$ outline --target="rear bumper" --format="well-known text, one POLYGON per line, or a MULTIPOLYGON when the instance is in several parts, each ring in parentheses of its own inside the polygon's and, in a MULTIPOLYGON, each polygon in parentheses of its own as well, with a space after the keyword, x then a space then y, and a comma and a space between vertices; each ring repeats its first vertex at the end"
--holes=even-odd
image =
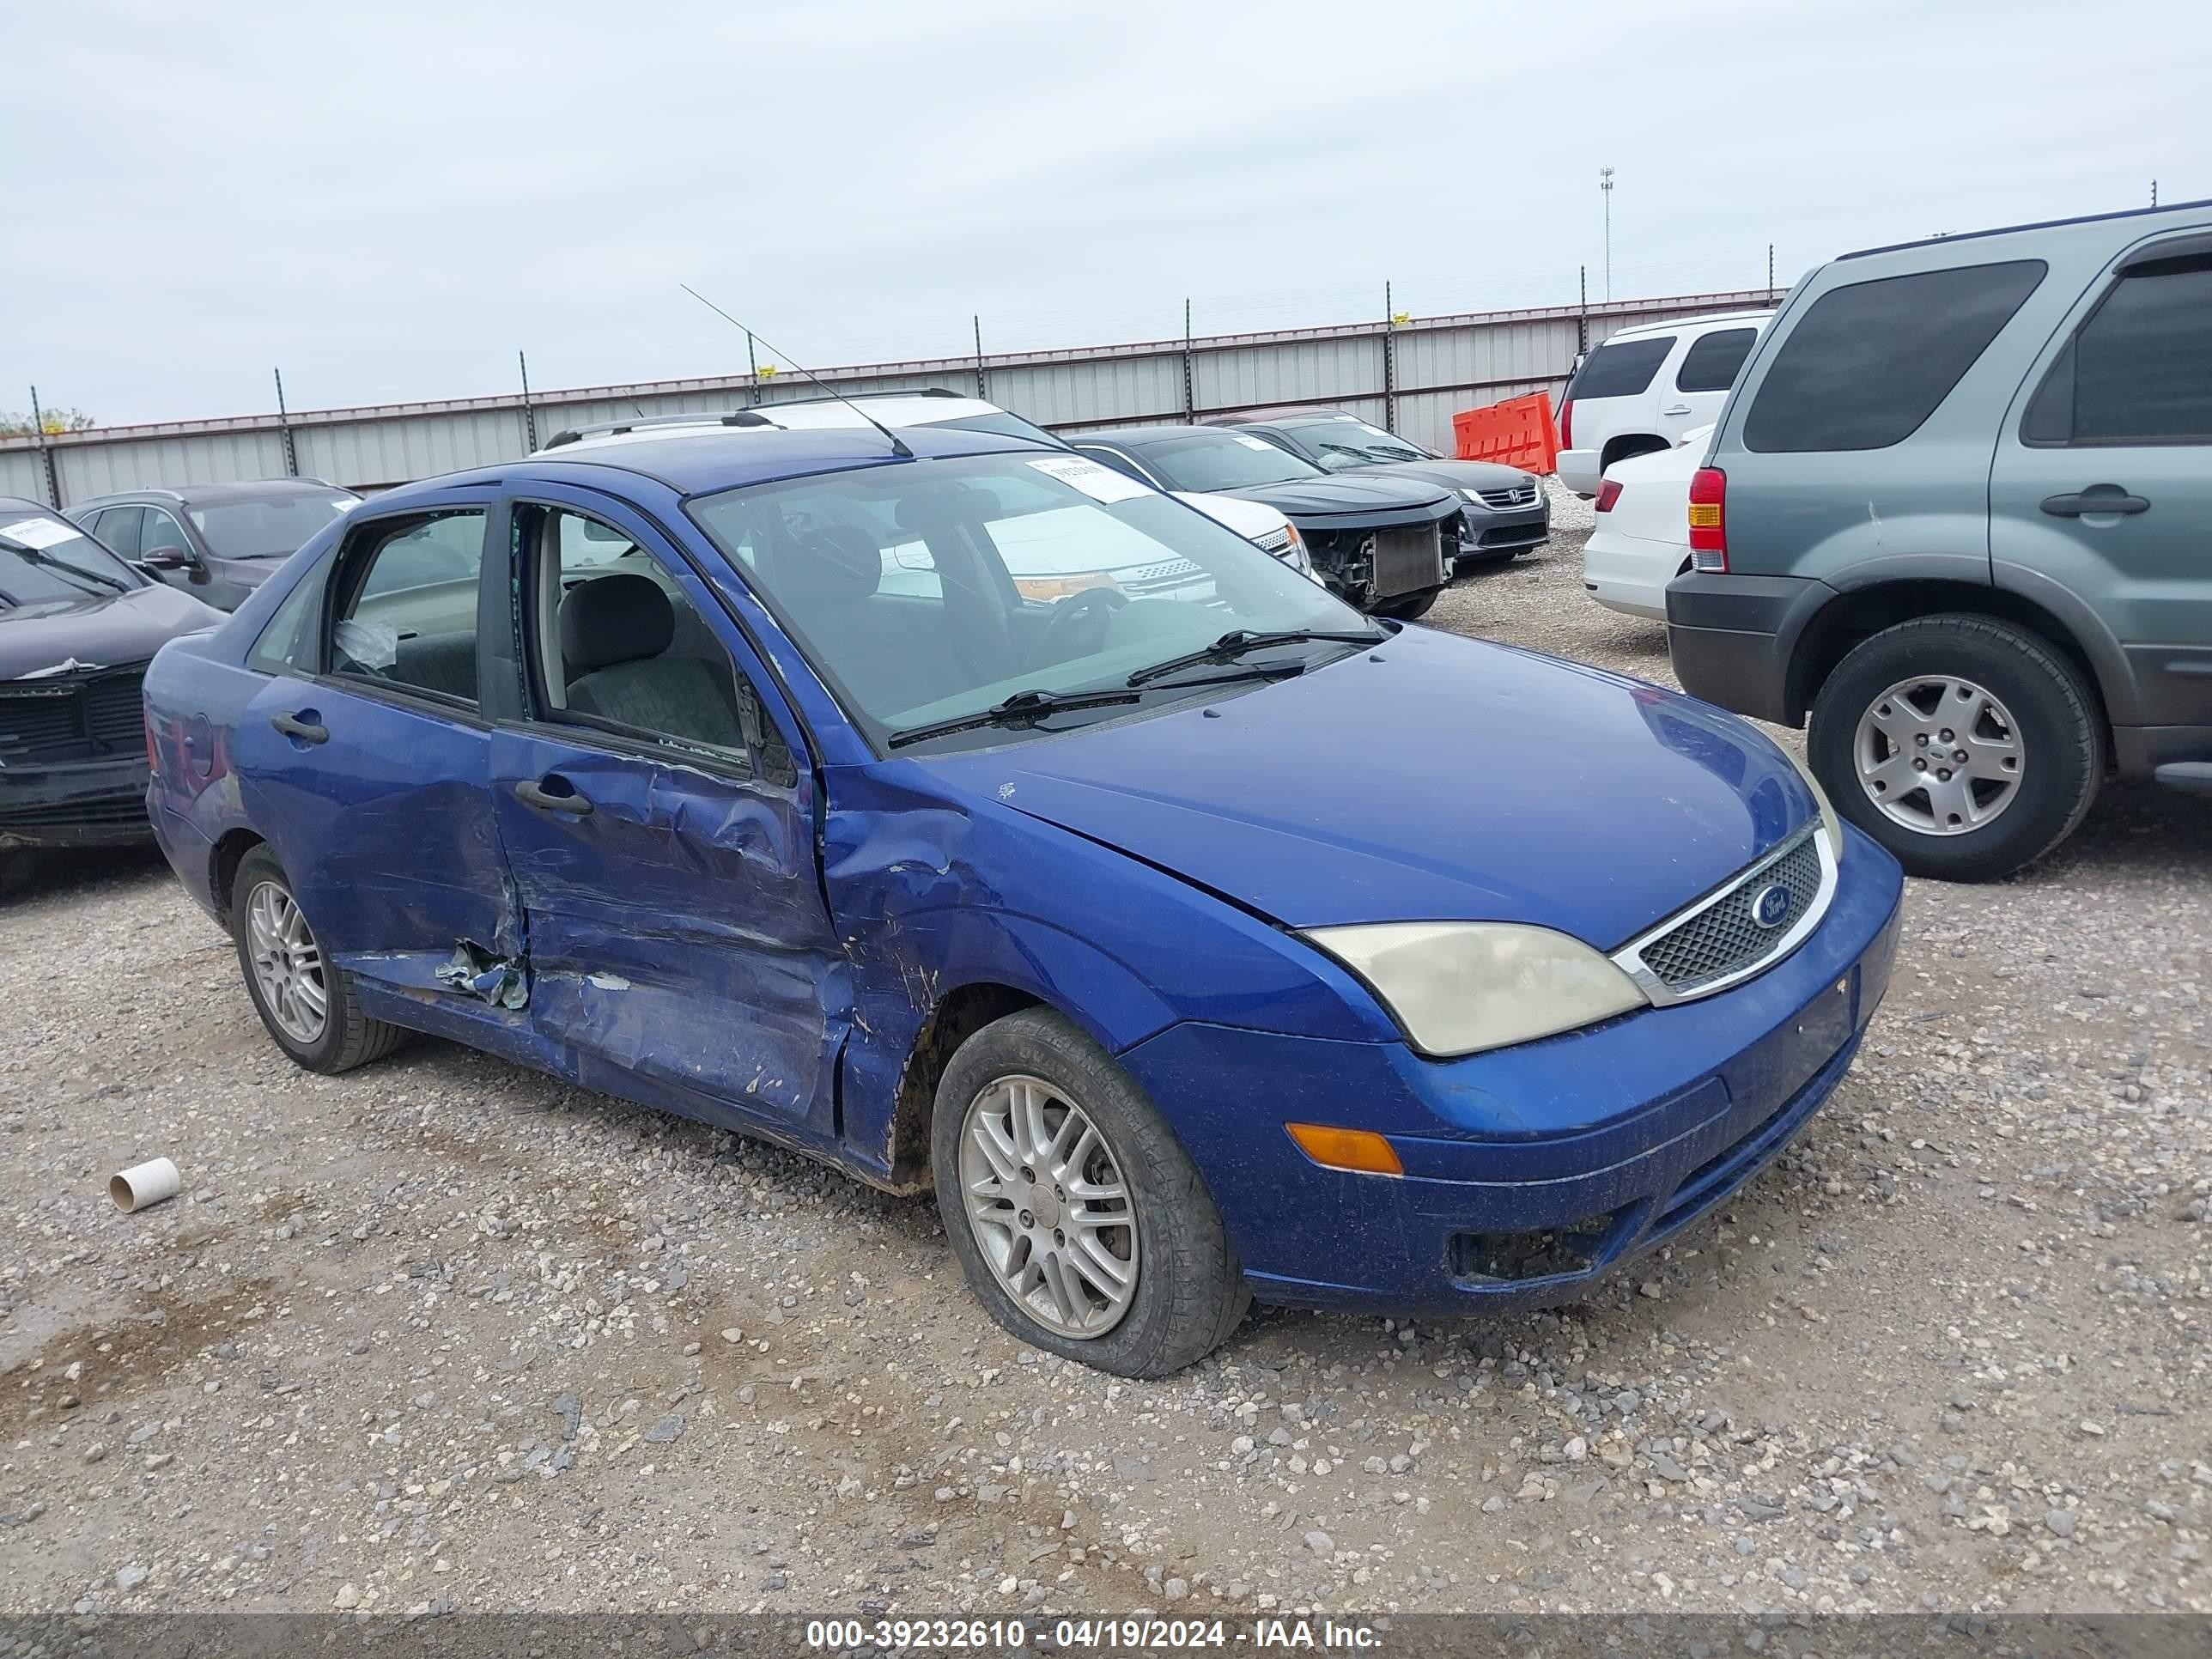
POLYGON ((1667 587, 1688 553, 1682 544, 1625 535, 1600 527, 1584 544, 1584 586, 1599 605, 1623 613, 1664 622, 1667 617, 1667 587))
POLYGON ((1566 449, 1559 452, 1556 459, 1556 473, 1562 484, 1578 495, 1587 497, 1595 495, 1601 482, 1601 452, 1592 449, 1566 449))
POLYGON ((99 847, 143 843, 151 835, 144 805, 149 769, 142 753, 94 761, 42 767, 0 769, 0 850, 99 847))
POLYGON ((1587 1030, 1455 1061, 1425 1061, 1402 1044, 1328 1042, 1194 1024, 1177 1025, 1126 1051, 1121 1060, 1169 1116, 1207 1183, 1256 1295, 1291 1304, 1450 1313, 1536 1306, 1571 1298, 1623 1259, 1660 1243, 1718 1204, 1778 1156, 1843 1078, 1888 982, 1896 948, 1902 877, 1893 860, 1853 830, 1830 914, 1796 953, 1744 985, 1699 1001, 1643 1012, 1587 1030), (1406 1170, 1395 1179, 1322 1169, 1301 1154, 1282 1126, 1296 1121, 1373 1130, 1389 1138, 1406 1170))
POLYGON ((1692 574, 1674 579, 1665 590, 1670 657, 1675 673, 1689 694, 1745 715, 1790 726, 1800 723, 1803 712, 1791 695, 1790 668, 1796 644, 1808 621, 1836 592, 1820 580, 1802 578, 1692 574))

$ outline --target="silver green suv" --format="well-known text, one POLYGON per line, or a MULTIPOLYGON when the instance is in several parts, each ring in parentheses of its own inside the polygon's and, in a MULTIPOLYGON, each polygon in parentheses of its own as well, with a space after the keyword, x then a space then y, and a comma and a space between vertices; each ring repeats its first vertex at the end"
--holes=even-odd
POLYGON ((1820 268, 1795 289, 1735 384, 1689 499, 1692 568, 1667 592, 1670 653, 1687 690, 1741 713, 1808 728, 1808 753, 1836 807, 1920 875, 1968 880, 2001 876, 2046 853, 2077 827, 2107 774, 2212 793, 2212 202, 2034 225, 1848 254, 1820 268))

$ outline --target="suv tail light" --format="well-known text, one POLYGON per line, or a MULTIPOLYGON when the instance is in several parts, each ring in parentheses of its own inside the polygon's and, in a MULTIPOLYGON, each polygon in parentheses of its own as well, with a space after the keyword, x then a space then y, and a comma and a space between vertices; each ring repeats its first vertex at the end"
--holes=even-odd
POLYGON ((1725 524, 1726 476, 1717 468, 1700 468, 1692 477, 1688 495, 1688 541, 1694 571, 1724 574, 1729 569, 1725 524))
POLYGON ((1611 512, 1623 491, 1623 487, 1619 482, 1607 478, 1601 480, 1601 486, 1595 501, 1594 511, 1600 514, 1611 512))
POLYGON ((151 712, 142 708, 142 721, 145 741, 147 758, 149 772, 158 776, 160 761, 155 723, 151 712))
POLYGON ((1559 448, 1565 449, 1572 447, 1572 413, 1574 405, 1571 399, 1561 404, 1558 422, 1558 435, 1559 448))

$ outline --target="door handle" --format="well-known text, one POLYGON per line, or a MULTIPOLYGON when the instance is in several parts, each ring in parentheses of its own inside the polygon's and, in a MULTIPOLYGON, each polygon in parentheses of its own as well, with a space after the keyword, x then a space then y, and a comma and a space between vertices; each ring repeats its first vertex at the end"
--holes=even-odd
MULTIPOLYGON (((593 810, 592 803, 568 785, 567 793, 555 793, 544 787, 543 782, 525 781, 514 787, 516 797, 526 804, 538 810, 575 817, 588 816, 593 810)), ((544 782, 566 782, 553 775, 549 775, 544 782)))
POLYGON ((2100 514, 2132 514, 2148 511, 2152 504, 2145 498, 2126 493, 2117 485, 2098 485, 2080 492, 2058 494, 2045 498, 2039 503, 2041 512, 2054 516, 2081 516, 2100 514))
POLYGON ((1688 415, 1692 411, 1688 404, 1678 404, 1662 407, 1659 412, 1663 416, 1674 416, 1688 415))
POLYGON ((289 737, 307 744, 319 744, 328 741, 329 732, 326 726, 309 720, 302 720, 290 712, 274 715, 270 723, 275 730, 289 737))

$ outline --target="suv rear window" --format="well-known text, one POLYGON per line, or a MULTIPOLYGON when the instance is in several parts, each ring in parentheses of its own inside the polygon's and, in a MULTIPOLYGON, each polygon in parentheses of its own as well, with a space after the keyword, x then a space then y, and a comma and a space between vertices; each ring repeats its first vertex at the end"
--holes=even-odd
POLYGON ((1754 453, 1791 453, 1867 450, 1890 447, 1910 436, 1933 413, 2040 282, 2048 267, 2037 259, 1928 271, 1852 284, 1824 294, 1786 335, 1743 424, 1743 442, 1754 453))
POLYGON ((1644 392, 1675 343, 1675 336, 1668 336, 1606 343, 1591 354, 1574 377, 1565 396, 1566 401, 1638 395, 1644 392))
POLYGON ((1725 391, 1731 387, 1757 339, 1757 329, 1750 327, 1714 331, 1695 341, 1686 354, 1676 379, 1676 389, 1685 392, 1725 391))

